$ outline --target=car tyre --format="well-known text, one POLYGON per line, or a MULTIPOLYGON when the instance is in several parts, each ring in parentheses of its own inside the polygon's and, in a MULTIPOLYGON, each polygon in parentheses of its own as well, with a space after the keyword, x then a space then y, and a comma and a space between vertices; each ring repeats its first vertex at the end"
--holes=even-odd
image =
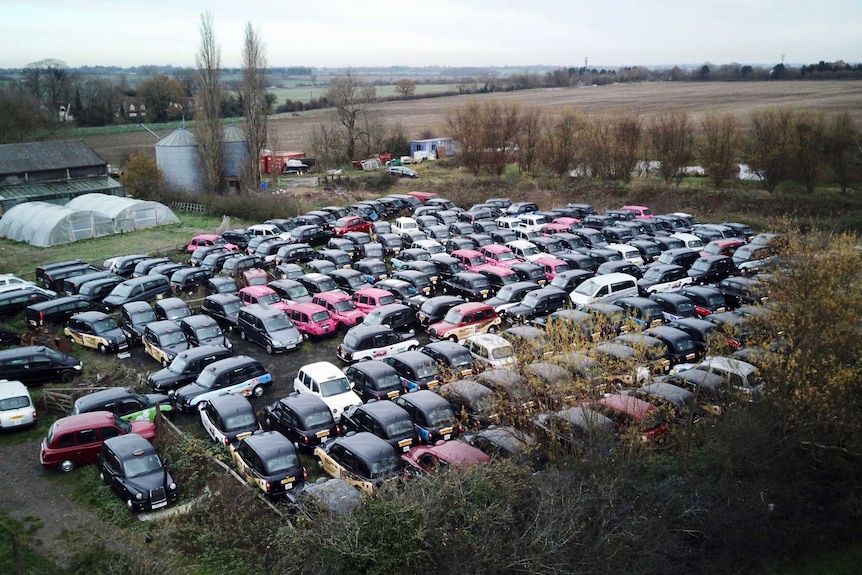
POLYGON ((107 347, 103 344, 99 343, 101 344, 98 344, 98 350, 100 353, 105 354, 108 352, 107 347))
POLYGON ((240 339, 244 341, 247 341, 247 337, 245 332, 243 331, 245 330, 240 330, 240 339))
POLYGON ((60 377, 60 381, 63 383, 67 384, 72 382, 75 376, 74 372, 66 371, 65 371, 61 373, 60 377))
POLYGON ((453 335, 448 338, 451 342, 458 343, 458 339, 457 335, 453 335))
POLYGON ((262 386, 258 385, 253 388, 252 392, 252 396, 256 398, 262 397, 264 394, 264 389, 262 386))
POLYGON ((271 344, 267 343, 266 347, 265 348, 267 354, 272 355, 274 352, 274 350, 271 344))
POLYGON ((100 479, 102 483, 107 485, 108 483, 107 477, 105 475, 104 471, 100 471, 99 475, 99 479, 100 479))
POLYGON ((498 330, 497 326, 495 325, 493 325, 488 328, 488 333, 495 334, 498 330))
POLYGON ((162 367, 165 368, 167 367, 169 363, 167 359, 168 358, 162 358, 161 363, 162 367))
POLYGON ((64 473, 68 473, 75 469, 76 465, 74 461, 70 460, 63 460, 58 466, 59 470, 64 473))

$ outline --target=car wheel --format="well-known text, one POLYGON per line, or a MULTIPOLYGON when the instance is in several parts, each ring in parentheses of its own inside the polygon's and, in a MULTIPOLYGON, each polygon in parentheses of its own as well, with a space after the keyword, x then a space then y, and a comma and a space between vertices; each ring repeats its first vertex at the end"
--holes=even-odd
POLYGON ((266 354, 267 352, 270 356, 276 350, 272 349, 272 344, 268 343, 267 345, 266 343, 266 354))
POLYGON ((99 345, 98 343, 98 351, 103 354, 106 354, 108 350, 107 349, 105 345, 100 343, 99 345))
POLYGON ((417 346, 416 345, 412 345, 408 347, 408 351, 413 351, 417 350, 417 346))
POLYGON ((252 391, 252 396, 256 398, 262 397, 264 393, 264 388, 261 386, 255 386, 252 391))
POLYGON ((448 338, 451 342, 458 343, 458 339, 457 335, 453 335, 448 338))
POLYGON ((60 381, 67 384, 72 382, 75 376, 74 372, 64 371, 66 372, 61 373, 60 377, 60 381))
POLYGON ((70 472, 76 468, 75 462, 71 460, 64 460, 59 464, 58 468, 61 472, 66 473, 70 472))
POLYGON ((103 484, 108 484, 108 482, 104 472, 103 471, 99 473, 99 478, 103 484))
POLYGON ((247 339, 246 333, 242 330, 240 330, 240 336, 241 340, 246 341, 247 339))
POLYGON ((167 359, 168 358, 162 358, 161 363, 162 367, 165 368, 167 367, 169 363, 167 359))
POLYGON ((495 325, 493 325, 488 328, 488 333, 495 334, 498 330, 497 326, 495 325))

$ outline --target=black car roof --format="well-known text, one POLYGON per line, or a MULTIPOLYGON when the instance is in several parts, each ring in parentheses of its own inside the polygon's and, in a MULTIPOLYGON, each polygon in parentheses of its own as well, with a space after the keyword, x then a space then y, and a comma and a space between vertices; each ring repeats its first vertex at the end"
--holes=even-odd
POLYGON ((248 400, 244 396, 237 394, 226 394, 214 397, 209 400, 210 405, 214 408, 221 414, 232 414, 253 412, 253 408, 248 400))
POLYGON ((146 329, 157 335, 165 334, 171 331, 181 331, 180 325, 176 322, 171 320, 161 320, 153 322, 147 324, 146 329))
POLYGON ((105 403, 115 401, 124 398, 133 397, 134 395, 130 388, 125 388, 118 387, 114 388, 110 388, 85 395, 76 400, 75 404, 80 412, 90 411, 95 406, 102 407, 105 403))
POLYGON ((380 458, 395 455, 395 450, 387 441, 369 432, 359 432, 357 433, 336 439, 332 444, 340 443, 350 450, 355 456, 367 463, 378 461, 380 458))
POLYGON ((121 460, 124 461, 144 455, 157 454, 156 448, 145 438, 135 433, 130 433, 109 438, 105 440, 104 445, 121 460))
POLYGON ((266 432, 256 433, 241 440, 247 443, 252 450, 264 461, 286 454, 296 454, 296 450, 291 441, 279 432, 275 431, 268 431, 266 432))
POLYGON ((450 406, 449 402, 435 392, 428 390, 420 390, 407 393, 398 397, 398 401, 405 401, 424 411, 433 409, 439 407, 450 406))
POLYGON ((224 347, 211 345, 204 345, 190 348, 179 353, 176 357, 181 357, 191 361, 210 355, 223 355, 228 358, 232 355, 231 351, 224 347))
POLYGON ((390 357, 389 359, 394 360, 405 365, 412 367, 436 362, 434 359, 416 350, 407 350, 390 357))
POLYGON ((357 337, 367 337, 374 334, 393 331, 390 327, 383 325, 375 325, 359 324, 349 329, 349 332, 357 337))
POLYGON ((409 419, 409 414, 400 406, 390 401, 374 401, 358 406, 356 410, 361 410, 367 413, 377 420, 383 422, 389 422, 398 420, 409 419))
POLYGON ((397 375, 395 368, 384 362, 379 360, 371 360, 369 361, 363 361, 352 365, 351 368, 361 372, 368 376, 373 378, 388 375, 395 374, 397 375))
POLYGON ((222 304, 222 305, 234 302, 235 301, 241 301, 237 295, 233 294, 211 294, 204 299, 208 300, 222 304))
POLYGON ((313 394, 297 393, 280 399, 278 402, 301 414, 305 414, 325 411, 329 411, 329 406, 319 397, 313 394))
POLYGON ((427 349, 435 350, 446 356, 449 356, 455 354, 460 354, 462 355, 471 353, 463 345, 449 340, 439 340, 441 341, 432 342, 424 346, 420 351, 427 349))

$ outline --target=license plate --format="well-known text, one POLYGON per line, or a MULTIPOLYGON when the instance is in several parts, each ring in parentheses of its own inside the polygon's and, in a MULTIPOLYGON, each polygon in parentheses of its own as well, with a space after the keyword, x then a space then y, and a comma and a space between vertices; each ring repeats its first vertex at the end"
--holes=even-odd
POLYGON ((321 443, 324 444, 330 439, 328 436, 327 436, 320 438, 321 443))
POLYGON ((418 316, 418 320, 419 318, 420 322, 424 322, 425 321, 427 316, 425 314, 419 313, 418 316))
POLYGON ((480 292, 482 296, 487 296, 488 294, 488 290, 481 290, 481 292, 480 292))
POLYGON ((292 483, 295 481, 295 477, 289 477, 281 480, 281 482, 284 486, 285 485, 291 484, 292 487, 292 483))
POLYGON ((117 356, 120 359, 125 359, 131 357, 131 353, 129 352, 121 352, 123 353, 118 353, 117 356))
POLYGON ((686 360, 691 360, 695 359, 695 354, 693 353, 691 353, 686 355, 686 360))
POLYGON ((398 391, 392 391, 394 392, 389 392, 387 395, 387 397, 391 399, 400 395, 398 391))
POLYGON ((439 384, 439 382, 435 381, 428 383, 428 388, 437 387, 439 384))
POLYGON ((726 311, 727 310, 723 307, 721 307, 716 310, 716 313, 722 313, 726 311))
POLYGON ((410 448, 408 444, 408 446, 404 446, 401 448, 403 453, 408 453, 410 448))
POLYGON ((450 428, 445 428, 440 430, 440 433, 445 436, 446 439, 449 439, 453 431, 453 428, 449 427, 450 428))
POLYGON ((155 510, 156 509, 163 507, 164 507, 167 505, 167 501, 163 501, 163 502, 156 503, 151 505, 151 509, 155 510))
POLYGON ((444 440, 450 440, 451 438, 451 434, 446 434, 443 436, 444 440))
POLYGON ((11 419, 14 420, 23 419, 24 416, 22 415, 14 415, 16 416, 12 416, 11 419))
POLYGON ((239 441, 247 437, 249 437, 253 434, 249 432, 245 432, 247 433, 244 433, 237 435, 236 440, 239 441))
POLYGON ((331 433, 327 430, 323 431, 321 431, 316 433, 316 435, 319 439, 320 438, 328 437, 330 434, 331 433))

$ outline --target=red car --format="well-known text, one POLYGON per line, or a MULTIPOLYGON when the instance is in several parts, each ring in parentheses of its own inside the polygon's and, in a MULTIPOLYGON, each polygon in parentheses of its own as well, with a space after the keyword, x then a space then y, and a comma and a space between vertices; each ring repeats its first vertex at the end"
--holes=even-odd
POLYGON ((739 247, 746 243, 738 239, 726 238, 724 239, 714 240, 705 245, 700 254, 701 256, 714 255, 719 255, 732 256, 739 247))
POLYGON ((198 247, 216 246, 220 246, 232 251, 237 251, 239 248, 235 245, 227 242, 222 236, 214 234, 200 234, 191 239, 187 247, 187 252, 190 253, 194 252, 198 247))
POLYGON ((271 288, 265 285, 246 286, 240 290, 238 294, 243 305, 260 304, 264 304, 286 312, 287 304, 281 298, 277 292, 271 288))
POLYGON ((104 411, 95 411, 61 418, 52 425, 41 445, 40 462, 45 468, 56 468, 64 472, 69 472, 81 465, 95 462, 104 441, 108 438, 131 433, 135 433, 151 441, 155 436, 155 424, 147 420, 130 422, 124 421, 112 412, 104 411))
POLYGON ((352 232, 361 232, 370 234, 372 227, 372 222, 361 216, 352 215, 340 218, 336 221, 333 227, 333 231, 336 236, 342 236, 347 233, 352 232))
POLYGON ((591 408, 596 410, 615 422, 618 432, 623 433, 634 431, 638 433, 641 439, 646 442, 659 442, 669 431, 669 426, 665 419, 663 412, 653 405, 641 399, 629 395, 619 394, 608 394, 597 402, 591 404, 591 408))
POLYGON ((286 314, 294 323, 300 332, 309 336, 321 337, 335 332, 338 327, 338 321, 333 318, 325 307, 309 302, 307 303, 295 303, 287 304, 286 314))
POLYGON ((450 466, 463 466, 489 463, 492 459, 479 449, 461 441, 455 440, 451 441, 439 441, 433 445, 422 445, 411 448, 408 452, 400 457, 408 465, 407 469, 417 474, 433 474, 445 469, 450 466))
POLYGON ((377 288, 364 288, 357 291, 351 296, 358 310, 367 315, 372 310, 381 306, 396 303, 396 297, 389 291, 377 288))
POLYGON ((312 302, 326 309, 334 319, 347 328, 360 324, 363 320, 366 314, 359 310, 356 304, 350 295, 340 290, 334 290, 313 295, 312 302))

